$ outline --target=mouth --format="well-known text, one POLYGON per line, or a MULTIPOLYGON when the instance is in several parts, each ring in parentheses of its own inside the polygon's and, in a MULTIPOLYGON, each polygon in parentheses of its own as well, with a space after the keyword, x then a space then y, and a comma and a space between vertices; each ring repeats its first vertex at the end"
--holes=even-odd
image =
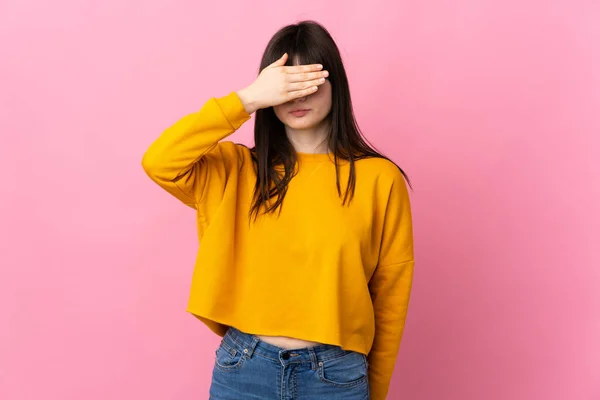
POLYGON ((301 117, 307 114, 310 110, 311 109, 298 109, 296 110, 289 111, 291 112, 289 113, 296 117, 301 117))

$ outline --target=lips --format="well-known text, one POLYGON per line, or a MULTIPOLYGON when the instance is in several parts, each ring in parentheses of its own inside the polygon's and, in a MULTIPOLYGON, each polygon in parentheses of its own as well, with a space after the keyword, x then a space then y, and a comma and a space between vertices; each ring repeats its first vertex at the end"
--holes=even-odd
POLYGON ((294 110, 290 111, 290 114, 295 115, 293 116, 299 117, 303 116, 311 110, 309 109, 296 109, 298 110, 294 110))

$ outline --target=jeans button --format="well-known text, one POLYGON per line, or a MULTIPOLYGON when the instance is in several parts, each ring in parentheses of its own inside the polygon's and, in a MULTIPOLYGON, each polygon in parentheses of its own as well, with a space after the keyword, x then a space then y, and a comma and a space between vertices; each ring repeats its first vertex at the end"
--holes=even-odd
POLYGON ((288 360, 290 357, 289 353, 283 353, 281 357, 282 357, 283 360, 288 360))

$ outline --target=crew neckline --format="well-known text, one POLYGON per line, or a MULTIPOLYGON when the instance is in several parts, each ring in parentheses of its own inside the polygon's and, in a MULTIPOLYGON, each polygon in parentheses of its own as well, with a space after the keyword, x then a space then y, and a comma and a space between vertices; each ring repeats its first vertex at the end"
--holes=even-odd
POLYGON ((333 152, 323 153, 314 153, 296 152, 298 160, 304 162, 324 161, 329 160, 333 160, 334 158, 334 154, 333 152))

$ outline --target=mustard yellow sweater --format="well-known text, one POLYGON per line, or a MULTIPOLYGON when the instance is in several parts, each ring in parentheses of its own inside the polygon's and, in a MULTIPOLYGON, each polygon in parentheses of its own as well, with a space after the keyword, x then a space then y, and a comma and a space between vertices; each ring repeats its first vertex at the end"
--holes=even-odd
MULTIPOLYGON (((152 180, 196 211, 199 245, 187 310, 198 318, 217 334, 223 336, 229 325, 249 333, 286 336, 335 345, 368 355, 370 389, 373 400, 385 399, 401 342, 411 289, 414 264, 411 210, 407 188, 403 176, 394 164, 380 157, 356 161, 356 189, 352 202, 344 207, 336 189, 335 165, 328 154, 298 153, 298 174, 291 180, 281 213, 262 215, 253 223, 248 217, 256 177, 249 148, 223 140, 250 118, 236 93, 209 99, 198 112, 183 117, 154 141, 144 155, 142 165, 152 180)), ((340 173, 343 195, 348 174, 348 162, 342 161, 340 173)))

